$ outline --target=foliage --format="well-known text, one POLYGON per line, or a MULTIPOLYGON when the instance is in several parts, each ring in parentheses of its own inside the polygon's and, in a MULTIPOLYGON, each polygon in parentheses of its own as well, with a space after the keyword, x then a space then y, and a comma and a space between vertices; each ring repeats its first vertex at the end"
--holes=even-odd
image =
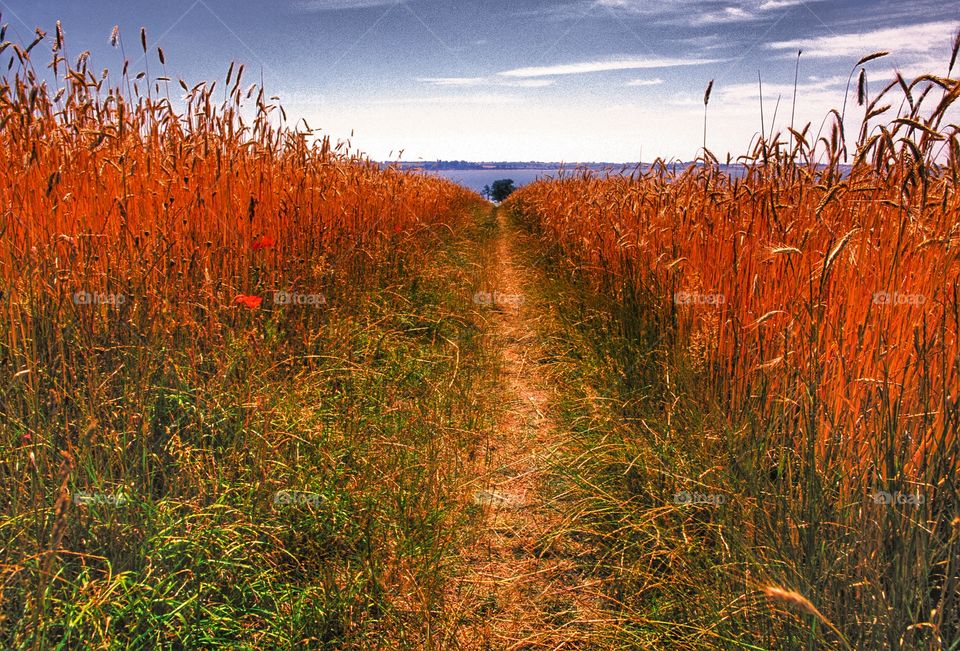
POLYGON ((502 202, 508 198, 516 189, 513 179, 502 179, 494 182, 489 195, 492 200, 498 203, 502 202))

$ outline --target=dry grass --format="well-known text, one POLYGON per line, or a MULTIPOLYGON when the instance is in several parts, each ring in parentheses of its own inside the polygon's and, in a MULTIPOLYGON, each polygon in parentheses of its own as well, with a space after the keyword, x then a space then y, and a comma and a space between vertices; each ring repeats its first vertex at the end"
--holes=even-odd
POLYGON ((711 156, 675 175, 663 163, 629 177, 600 178, 585 172, 524 187, 509 200, 508 207, 556 253, 556 262, 585 288, 575 319, 589 321, 583 310, 604 297, 615 322, 592 337, 621 341, 619 347, 596 343, 597 360, 623 388, 609 426, 619 432, 611 448, 582 451, 591 470, 580 474, 585 513, 604 511, 594 532, 622 558, 609 557, 620 604, 640 623, 654 607, 702 630, 733 630, 762 644, 789 639, 865 647, 946 648, 960 639, 957 517, 960 499, 956 473, 960 466, 960 279, 960 133, 946 118, 960 95, 960 81, 927 75, 910 82, 899 79, 871 101, 850 169, 841 165, 847 149, 837 113, 831 113, 832 135, 813 139, 809 127, 791 134, 792 150, 779 137, 757 143, 740 176, 726 174, 711 156), (827 630, 813 622, 787 637, 753 598, 768 583, 790 587, 816 605, 827 630), (677 506, 671 498, 679 491, 726 495, 725 505, 677 506), (590 486, 599 479, 613 494, 590 486), (651 561, 662 550, 667 566, 651 561))
MULTIPOLYGON (((294 129, 259 86, 246 84, 243 66, 232 66, 224 82, 193 85, 124 69, 120 77, 93 72, 86 53, 69 59, 59 25, 55 34, 24 47, 0 39, 11 66, 0 84, 0 360, 4 380, 0 392, 0 648, 304 648, 428 644, 443 621, 443 572, 464 518, 450 494, 457 478, 457 457, 481 426, 472 384, 480 371, 475 323, 461 315, 455 262, 436 263, 436 249, 483 204, 478 196, 443 180, 383 168, 308 130, 294 129), (53 45, 51 71, 37 72, 30 58, 53 45)), ((152 71, 165 68, 167 54, 151 49, 143 31, 140 45, 152 71)))

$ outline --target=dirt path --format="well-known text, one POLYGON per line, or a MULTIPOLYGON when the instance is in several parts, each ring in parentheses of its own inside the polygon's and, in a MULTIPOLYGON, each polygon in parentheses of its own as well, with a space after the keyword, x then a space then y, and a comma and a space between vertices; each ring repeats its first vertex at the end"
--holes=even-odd
POLYGON ((505 417, 486 445, 486 458, 478 460, 477 479, 470 487, 473 500, 484 509, 484 525, 476 545, 466 553, 467 572, 457 588, 462 620, 460 644, 468 649, 591 649, 592 630, 601 618, 595 594, 599 582, 579 575, 575 557, 582 552, 563 533, 562 512, 553 501, 547 482, 550 459, 563 437, 551 415, 554 398, 543 366, 536 325, 540 309, 523 292, 531 279, 531 271, 519 265, 511 245, 511 233, 501 213, 492 259, 489 292, 497 291, 502 303, 492 307, 493 342, 502 352, 502 382, 505 389, 505 417))

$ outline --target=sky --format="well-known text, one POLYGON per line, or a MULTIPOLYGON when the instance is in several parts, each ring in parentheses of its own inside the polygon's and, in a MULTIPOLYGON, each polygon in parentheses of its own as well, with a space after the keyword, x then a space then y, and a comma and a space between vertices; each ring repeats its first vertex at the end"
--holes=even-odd
MULTIPOLYGON (((139 30, 146 27, 150 48, 163 47, 168 75, 194 84, 224 77, 232 60, 246 64, 248 82, 263 78, 268 95, 278 95, 291 121, 299 119, 377 160, 420 160, 616 162, 695 159, 704 143, 704 88, 714 79, 707 119, 707 147, 721 159, 746 153, 762 127, 758 76, 763 79, 763 129, 777 129, 809 123, 816 134, 830 108, 841 108, 850 71, 861 56, 883 49, 891 54, 866 64, 870 93, 878 92, 898 69, 908 78, 924 73, 946 75, 953 39, 960 27, 960 2, 947 0, 319 0, 167 0, 161 3, 136 0, 0 0, 8 40, 30 43, 35 26, 51 33, 57 20, 62 21, 69 55, 91 51, 91 68, 120 70, 123 56, 108 43, 114 25, 119 25, 133 72, 148 64, 157 75, 157 57, 140 58, 139 30), (798 50, 802 50, 795 106, 793 88, 798 50)), ((853 78, 847 128, 857 131, 863 112, 856 104, 853 78)))

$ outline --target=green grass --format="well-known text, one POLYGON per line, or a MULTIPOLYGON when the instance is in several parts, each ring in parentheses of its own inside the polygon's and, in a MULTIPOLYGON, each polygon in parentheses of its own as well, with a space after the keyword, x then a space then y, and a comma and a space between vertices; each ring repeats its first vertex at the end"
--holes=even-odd
POLYGON ((104 347, 95 373, 70 375, 69 369, 42 369, 50 383, 15 383, 0 393, 0 478, 6 488, 0 502, 0 649, 52 648, 424 648, 451 634, 444 601, 452 563, 474 517, 457 492, 467 456, 492 422, 492 357, 483 344, 483 322, 470 303, 470 287, 476 284, 476 242, 491 230, 480 222, 467 233, 440 238, 430 259, 396 270, 391 281, 365 291, 355 304, 334 306, 308 314, 248 313, 220 346, 201 351, 188 335, 123 351, 104 347), (103 497, 100 503, 75 505, 72 498, 80 491, 103 497), (278 490, 297 495, 292 504, 274 503, 278 490), (46 396, 31 388, 54 386, 46 396), (24 431, 44 432, 24 441, 24 431), (125 503, 109 501, 122 492, 125 503))
MULTIPOLYGON (((483 213, 463 232, 438 238, 428 259, 401 263, 353 303, 302 314, 242 313, 218 345, 203 350, 186 335, 127 349, 101 348, 97 362, 20 378, 0 392, 0 478, 9 489, 0 499, 0 648, 161 648, 457 648, 457 630, 484 615, 463 611, 452 590, 464 570, 461 552, 482 536, 481 515, 467 494, 474 455, 504 409, 500 362, 472 293, 489 287, 497 228, 493 213, 483 213), (79 492, 125 496, 125 503, 72 504, 79 492), (280 490, 296 496, 291 504, 274 504, 280 490)), ((603 649, 840 649, 884 647, 905 633, 901 648, 934 648, 929 629, 903 630, 899 622, 927 617, 892 608, 872 626, 871 584, 861 593, 829 596, 849 579, 840 561, 857 553, 859 532, 840 531, 839 505, 830 496, 831 469, 804 469, 800 460, 776 458, 762 435, 785 424, 727 415, 703 387, 704 370, 695 350, 677 343, 672 326, 638 296, 616 303, 585 289, 556 256, 514 223, 504 235, 533 275, 523 294, 543 316, 536 322, 546 355, 543 370, 562 397, 553 410, 566 434, 545 486, 562 512, 563 530, 550 532, 585 549, 577 573, 600 580, 611 624, 597 631, 603 649), (798 590, 826 614, 830 624, 788 603, 770 601, 761 590, 771 584, 798 590), (724 496, 724 504, 676 504, 682 491, 724 496), (797 500, 797 480, 816 489, 819 499, 797 500), (799 533, 818 526, 813 549, 799 533)), ((909 511, 878 512, 889 559, 887 591, 902 601, 912 572, 960 554, 960 526, 945 541, 926 541, 902 519, 909 511)))

